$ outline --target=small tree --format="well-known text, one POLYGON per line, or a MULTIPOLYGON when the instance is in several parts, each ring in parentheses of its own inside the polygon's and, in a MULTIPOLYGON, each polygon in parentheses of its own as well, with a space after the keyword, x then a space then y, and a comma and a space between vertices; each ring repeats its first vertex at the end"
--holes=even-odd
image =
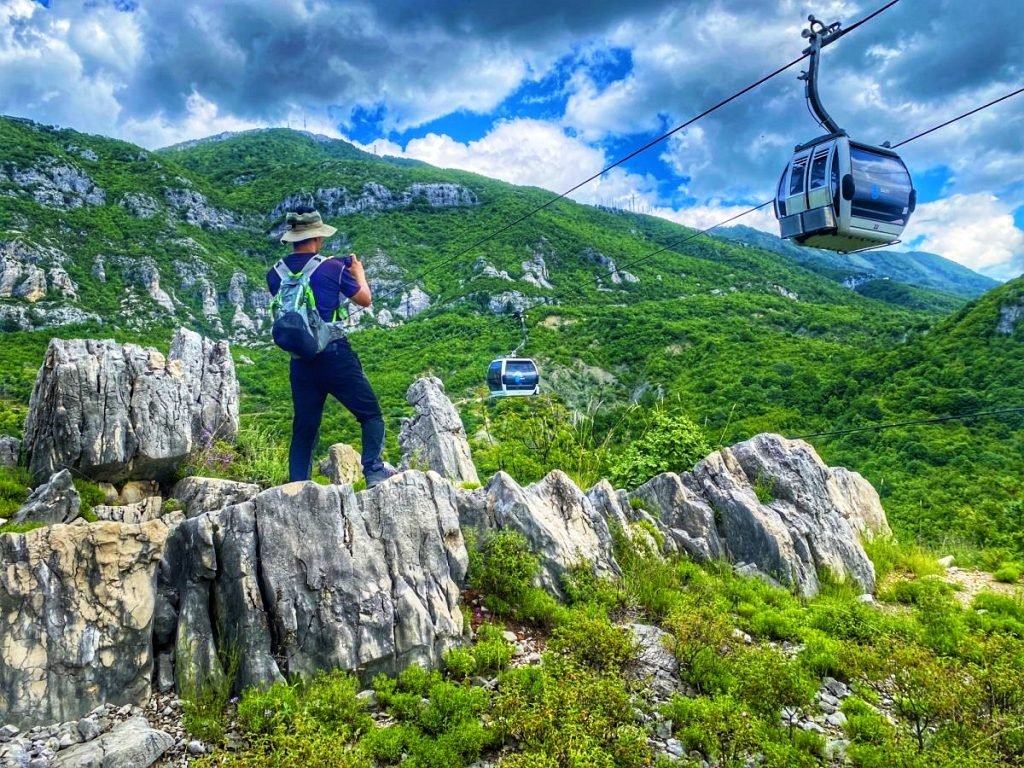
POLYGON ((611 462, 611 479, 619 487, 635 488, 657 474, 668 471, 682 471, 690 468, 712 450, 703 429, 684 415, 672 415, 658 408, 652 415, 641 437, 626 448, 618 459, 611 462))

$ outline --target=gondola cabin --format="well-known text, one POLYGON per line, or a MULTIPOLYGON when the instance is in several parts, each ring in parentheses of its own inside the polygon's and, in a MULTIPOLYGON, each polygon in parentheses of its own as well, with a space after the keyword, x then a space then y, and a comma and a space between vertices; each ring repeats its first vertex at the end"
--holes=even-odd
POLYGON ((540 377, 536 363, 532 359, 526 358, 509 357, 496 359, 490 363, 487 374, 487 383, 491 397, 524 396, 530 396, 538 394, 540 377))
POLYGON ((780 224, 781 236, 804 245, 841 252, 851 252, 897 242, 915 208, 916 195, 909 172, 900 157, 892 150, 851 141, 843 131, 827 135, 797 147, 780 180, 775 201, 775 212, 780 224))

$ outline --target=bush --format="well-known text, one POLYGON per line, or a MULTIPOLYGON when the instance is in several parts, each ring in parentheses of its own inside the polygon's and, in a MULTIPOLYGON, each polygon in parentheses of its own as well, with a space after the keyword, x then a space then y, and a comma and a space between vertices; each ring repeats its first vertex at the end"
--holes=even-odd
POLYGON ((994 572, 993 576, 997 581, 1005 583, 1015 583, 1019 581, 1021 576, 1021 566, 1016 563, 1004 563, 994 572))
POLYGON ((490 535, 482 542, 480 558, 472 563, 469 578, 471 586, 483 592, 488 605, 496 614, 513 614, 540 570, 539 558, 530 551, 526 537, 517 531, 505 530, 490 535))
POLYGON ((554 629, 548 647, 552 652, 570 656, 581 664, 597 671, 620 674, 625 666, 637 657, 637 647, 628 629, 612 625, 605 615, 598 612, 575 609, 568 612, 559 626, 554 629))
POLYGON ((657 474, 668 471, 682 471, 690 468, 711 451, 711 446, 702 429, 687 417, 682 415, 673 416, 658 408, 653 414, 642 436, 628 445, 624 452, 610 463, 611 480, 616 487, 635 488, 657 474))
POLYGON ((727 695, 710 698, 701 697, 693 699, 676 695, 662 709, 662 713, 672 722, 674 734, 691 750, 698 750, 710 760, 722 765, 736 765, 746 755, 757 751, 762 741, 764 725, 743 703, 727 695))

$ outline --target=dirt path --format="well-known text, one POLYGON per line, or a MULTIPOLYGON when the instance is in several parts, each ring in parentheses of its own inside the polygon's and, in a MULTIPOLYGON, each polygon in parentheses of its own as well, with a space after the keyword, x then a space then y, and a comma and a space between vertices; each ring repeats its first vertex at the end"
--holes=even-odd
POLYGON ((952 566, 947 569, 945 580, 957 588, 955 595, 962 605, 969 607, 976 595, 984 591, 1024 599, 1024 589, 1019 582, 1015 584, 1009 584, 996 581, 991 573, 973 569, 962 569, 956 566, 952 566))

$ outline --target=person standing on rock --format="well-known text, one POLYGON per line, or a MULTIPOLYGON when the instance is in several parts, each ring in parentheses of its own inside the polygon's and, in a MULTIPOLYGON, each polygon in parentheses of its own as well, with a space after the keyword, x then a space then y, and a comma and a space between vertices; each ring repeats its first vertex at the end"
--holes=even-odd
MULTIPOLYGON (((324 406, 328 395, 333 395, 360 422, 362 435, 361 461, 367 487, 372 487, 397 473, 383 459, 385 427, 380 405, 356 355, 340 327, 336 325, 337 338, 330 342, 321 352, 310 358, 293 357, 289 371, 293 404, 293 419, 289 458, 290 481, 310 480, 312 472, 312 455, 318 440, 324 406)), ((362 307, 370 306, 372 295, 361 263, 355 253, 346 258, 325 259, 310 276, 309 281, 319 315, 327 323, 334 323, 346 299, 362 307)), ((287 228, 280 241, 292 244, 292 252, 268 271, 266 278, 271 295, 276 295, 288 273, 299 273, 309 260, 318 255, 325 239, 335 234, 337 230, 323 222, 319 213, 311 207, 302 206, 286 215, 287 228)))

